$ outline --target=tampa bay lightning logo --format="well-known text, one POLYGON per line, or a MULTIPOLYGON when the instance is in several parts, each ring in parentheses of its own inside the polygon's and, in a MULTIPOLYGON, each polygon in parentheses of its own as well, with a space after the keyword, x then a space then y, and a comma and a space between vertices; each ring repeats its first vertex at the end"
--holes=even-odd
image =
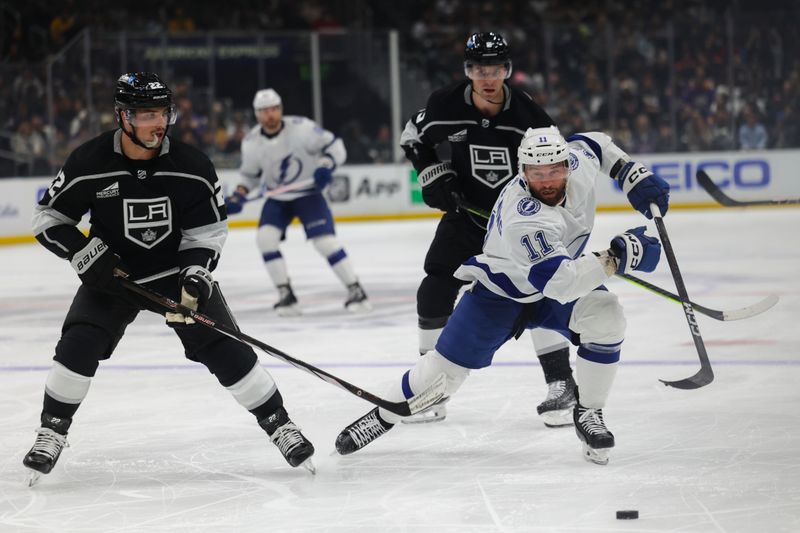
POLYGON ((278 180, 279 183, 286 184, 293 182, 301 174, 303 167, 302 162, 291 154, 282 159, 280 163, 280 170, 278 180))
POLYGON ((570 153, 569 156, 569 161, 570 169, 573 171, 577 169, 579 165, 579 161, 577 157, 574 153, 570 153))
POLYGON ((537 199, 528 197, 520 200, 517 205, 517 210, 520 215, 525 216, 531 216, 537 213, 541 208, 541 203, 537 199))

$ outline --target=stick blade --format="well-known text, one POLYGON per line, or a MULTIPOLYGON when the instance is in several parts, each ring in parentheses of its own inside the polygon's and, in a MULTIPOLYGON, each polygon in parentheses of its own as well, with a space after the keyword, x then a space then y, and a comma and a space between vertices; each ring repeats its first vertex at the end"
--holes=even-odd
POLYGON ((409 411, 411 415, 415 414, 430 407, 443 398, 446 391, 447 380, 445 373, 440 373, 431 385, 426 389, 408 400, 409 411))
POLYGON ((714 381, 714 373, 710 366, 704 366, 694 375, 688 378, 676 381, 659 380, 666 386, 684 390, 691 390, 700 388, 709 384, 714 381))
POLYGON ((696 173, 696 179, 699 185, 716 201, 720 204, 727 207, 731 207, 744 206, 741 203, 727 196, 721 191, 704 170, 698 170, 696 173))
POLYGON ((761 314, 774 306, 779 302, 779 297, 774 294, 770 294, 764 299, 749 306, 740 309, 725 311, 723 313, 723 320, 728 321, 739 320, 749 318, 761 314))

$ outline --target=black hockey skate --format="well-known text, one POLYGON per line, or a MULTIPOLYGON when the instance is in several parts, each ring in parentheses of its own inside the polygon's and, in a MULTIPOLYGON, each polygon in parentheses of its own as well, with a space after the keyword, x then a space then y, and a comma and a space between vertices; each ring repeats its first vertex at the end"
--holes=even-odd
POLYGON ((614 436, 606 427, 603 417, 602 409, 587 408, 578 403, 574 406, 573 417, 577 436, 582 442, 582 451, 584 459, 599 465, 606 465, 608 461, 608 454, 615 444, 614 436))
POLYGON ((38 481, 42 474, 50 473, 57 461, 64 447, 68 447, 67 438, 67 432, 72 422, 72 418, 60 418, 42 412, 41 419, 41 427, 36 430, 37 437, 33 446, 23 460, 23 464, 31 471, 28 478, 28 486, 32 486, 38 481))
POLYGON ((285 408, 281 407, 267 418, 259 421, 259 425, 266 431, 272 441, 278 448, 288 463, 293 467, 302 466, 314 474, 315 468, 311 459, 315 451, 311 442, 307 440, 300 430, 289 418, 285 408))
POLYGON ((346 455, 354 453, 390 430, 394 425, 387 422, 380 418, 377 407, 348 426, 336 437, 335 448, 340 455, 346 455))
POLYGON ((372 308, 365 292, 358 281, 347 286, 348 294, 347 299, 344 306, 348 311, 356 313, 361 312, 369 312, 372 308))
POLYGON ((301 313, 298 305, 298 301, 293 292, 291 285, 287 284, 277 285, 279 293, 279 300, 273 307, 276 312, 279 316, 286 317, 299 316, 301 313))
POLYGON ((537 412, 542 418, 546 426, 551 428, 568 426, 573 424, 572 414, 573 408, 576 404, 575 391, 575 382, 571 375, 564 380, 558 380, 548 383, 548 393, 544 401, 537 406, 537 412))

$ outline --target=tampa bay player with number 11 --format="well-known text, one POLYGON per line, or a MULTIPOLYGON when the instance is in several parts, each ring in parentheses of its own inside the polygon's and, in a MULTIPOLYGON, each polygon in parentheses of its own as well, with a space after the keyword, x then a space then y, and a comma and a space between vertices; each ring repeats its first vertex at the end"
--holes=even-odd
MULTIPOLYGON (((421 355, 431 350, 452 312, 462 281, 453 277, 453 273, 468 258, 479 253, 486 234, 486 221, 473 216, 459 207, 457 198, 462 198, 481 209, 490 210, 503 186, 515 175, 517 148, 527 128, 548 126, 554 123, 545 111, 526 93, 505 83, 512 71, 509 48, 504 38, 496 32, 480 32, 469 37, 464 50, 464 70, 468 79, 432 93, 424 109, 414 115, 407 124, 401 138, 401 146, 417 171, 425 204, 446 211, 439 224, 424 263, 425 274, 417 293, 419 349, 421 355), (452 152, 451 161, 440 161, 435 148, 443 143, 449 143, 452 152)), ((571 411, 574 402, 574 382, 570 366, 568 345, 562 338, 546 330, 531 330, 532 340, 548 386, 548 395, 536 410, 549 428, 572 424, 571 411)), ((443 402, 405 422, 429 422, 444 419, 447 406, 443 402)))
MULTIPOLYGON (((425 389, 443 371, 447 376, 447 397, 456 392, 472 370, 491 366, 495 352, 509 339, 530 328, 550 329, 577 346, 575 404, 572 414, 577 436, 583 444, 583 456, 592 463, 607 464, 609 451, 615 444, 614 436, 606 427, 603 411, 615 376, 627 325, 617 297, 602 285, 616 273, 653 272, 660 258, 661 248, 658 239, 646 235, 644 226, 631 229, 612 238, 609 249, 583 254, 593 227, 596 207, 595 181, 606 176, 616 180, 635 209, 651 219, 650 205, 655 203, 663 214, 668 208, 669 185, 641 164, 633 161, 604 134, 596 132, 572 135, 568 144, 555 127, 528 129, 518 149, 519 173, 504 187, 493 207, 482 254, 471 258, 454 273, 461 280, 474 283, 459 302, 432 352, 428 353, 390 389, 387 399, 408 398, 425 389)), ((339 454, 353 453, 389 431, 401 417, 377 407, 345 428, 335 442, 339 454)))

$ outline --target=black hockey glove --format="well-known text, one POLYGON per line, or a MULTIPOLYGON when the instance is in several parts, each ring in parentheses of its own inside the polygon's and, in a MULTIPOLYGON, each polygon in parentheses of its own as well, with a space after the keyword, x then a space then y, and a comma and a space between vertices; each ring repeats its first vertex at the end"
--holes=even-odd
MULTIPOLYGON (((213 279, 209 271, 199 266, 192 266, 187 268, 182 277, 181 290, 181 304, 186 307, 194 311, 198 311, 199 307, 209 300, 213 287, 213 279)), ((183 328, 196 325, 196 322, 190 316, 186 316, 179 312, 175 313, 167 312, 165 315, 167 325, 172 328, 183 328)))
POLYGON ((81 281, 85 285, 109 294, 118 295, 125 291, 114 272, 115 268, 124 272, 128 270, 122 265, 120 257, 111 251, 105 242, 94 236, 82 249, 73 254, 70 260, 71 265, 78 275, 81 281))
POLYGON ((430 207, 450 212, 454 212, 458 210, 461 194, 456 187, 456 174, 449 162, 435 164, 425 168, 422 172, 419 173, 418 180, 422 188, 422 194, 424 202, 430 207))

